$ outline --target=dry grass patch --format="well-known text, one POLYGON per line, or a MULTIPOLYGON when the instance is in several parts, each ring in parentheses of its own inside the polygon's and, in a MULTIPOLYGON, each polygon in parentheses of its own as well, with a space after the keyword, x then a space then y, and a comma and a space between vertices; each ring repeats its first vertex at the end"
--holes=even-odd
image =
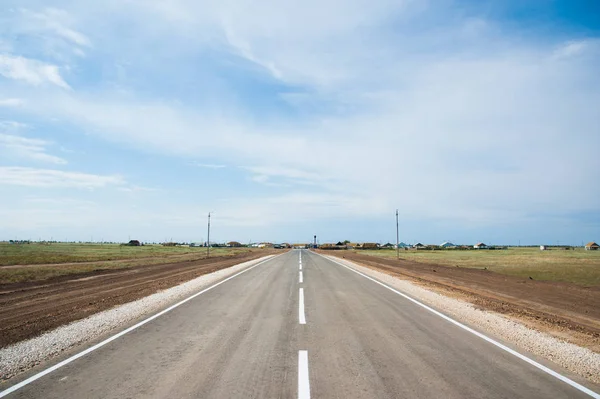
MULTIPOLYGON (((37 281, 66 275, 87 273, 97 271, 129 268, 160 264, 199 260, 206 258, 206 248, 192 247, 165 247, 157 245, 152 245, 136 247, 122 246, 114 244, 75 244, 61 243, 48 245, 42 244, 8 244, 0 243, 0 284, 16 283, 28 281, 37 281)), ((211 248, 211 256, 232 256, 240 253, 257 250, 246 248, 211 248)))
MULTIPOLYGON (((539 280, 568 282, 586 286, 600 286, 600 251, 586 251, 581 248, 573 250, 564 250, 556 249, 541 251, 537 248, 511 248, 504 250, 473 250, 463 251, 455 250, 423 251, 409 250, 400 252, 400 257, 407 260, 456 267, 486 269, 497 273, 539 280)), ((378 250, 374 251, 356 251, 360 253, 384 257, 396 257, 396 250, 378 250)))

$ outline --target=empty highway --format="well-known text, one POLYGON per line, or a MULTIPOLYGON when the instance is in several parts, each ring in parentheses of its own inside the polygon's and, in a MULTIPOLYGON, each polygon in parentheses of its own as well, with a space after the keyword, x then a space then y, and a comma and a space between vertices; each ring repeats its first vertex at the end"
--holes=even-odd
POLYGON ((0 396, 19 398, 133 398, 157 397, 182 398, 479 398, 579 398, 599 397, 592 391, 560 378, 567 374, 555 367, 554 375, 516 356, 376 282, 324 257, 306 250, 293 250, 252 267, 121 336, 93 350, 61 366, 59 359, 2 386, 0 396), (60 366, 41 376, 36 374, 56 364, 60 366), (26 381, 12 390, 7 389, 21 381, 26 381))

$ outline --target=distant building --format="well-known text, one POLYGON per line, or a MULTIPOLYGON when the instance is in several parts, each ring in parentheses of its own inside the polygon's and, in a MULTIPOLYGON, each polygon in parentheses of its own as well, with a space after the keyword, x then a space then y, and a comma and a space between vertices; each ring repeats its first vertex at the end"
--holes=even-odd
POLYGON ((379 244, 375 243, 363 243, 361 247, 361 248, 366 250, 369 249, 379 249, 379 244))
POLYGON ((128 244, 126 245, 133 246, 141 246, 141 245, 140 241, 136 240, 130 240, 128 244))
POLYGON ((403 242, 399 242, 401 243, 398 243, 398 247, 400 248, 404 248, 409 247, 411 246, 403 242))
POLYGON ((255 244, 251 245, 254 247, 261 248, 273 248, 274 246, 274 244, 272 243, 266 242, 263 242, 255 244))
POLYGON ((542 251, 547 250, 547 246, 545 245, 540 245, 540 250, 542 251))
POLYGON ((445 242, 440 245, 441 248, 450 248, 455 247, 457 246, 450 242, 445 242))
POLYGON ((235 241, 231 241, 231 242, 226 243, 227 247, 241 247, 244 246, 240 243, 235 241))
POLYGON ((478 249, 486 249, 487 247, 487 245, 481 242, 478 243, 473 246, 473 248, 478 249))
POLYGON ((598 250, 600 247, 597 243, 593 242, 590 242, 585 245, 585 250, 598 250))

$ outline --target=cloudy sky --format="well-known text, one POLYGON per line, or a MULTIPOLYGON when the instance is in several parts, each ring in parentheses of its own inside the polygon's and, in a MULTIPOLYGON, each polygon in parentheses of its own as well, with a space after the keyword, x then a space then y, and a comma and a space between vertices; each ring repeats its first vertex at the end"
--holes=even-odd
POLYGON ((206 215, 213 210, 213 237, 217 240, 261 241, 309 241, 315 233, 320 240, 395 241, 395 208, 399 208, 402 241, 459 242, 578 244, 600 238, 600 5, 593 1, 315 0, 218 0, 106 0, 102 1, 2 0, 0 18, 0 239, 161 240, 206 240, 206 215))

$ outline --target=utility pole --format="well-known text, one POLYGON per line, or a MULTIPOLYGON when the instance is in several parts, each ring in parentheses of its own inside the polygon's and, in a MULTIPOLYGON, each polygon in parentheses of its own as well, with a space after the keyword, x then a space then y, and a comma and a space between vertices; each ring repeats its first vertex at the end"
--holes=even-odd
POLYGON ((396 209, 396 245, 397 259, 399 259, 399 230, 398 213, 398 209, 396 209))
POLYGON ((211 212, 209 212, 208 215, 208 222, 207 245, 207 257, 211 256, 210 255, 210 224, 211 212))

